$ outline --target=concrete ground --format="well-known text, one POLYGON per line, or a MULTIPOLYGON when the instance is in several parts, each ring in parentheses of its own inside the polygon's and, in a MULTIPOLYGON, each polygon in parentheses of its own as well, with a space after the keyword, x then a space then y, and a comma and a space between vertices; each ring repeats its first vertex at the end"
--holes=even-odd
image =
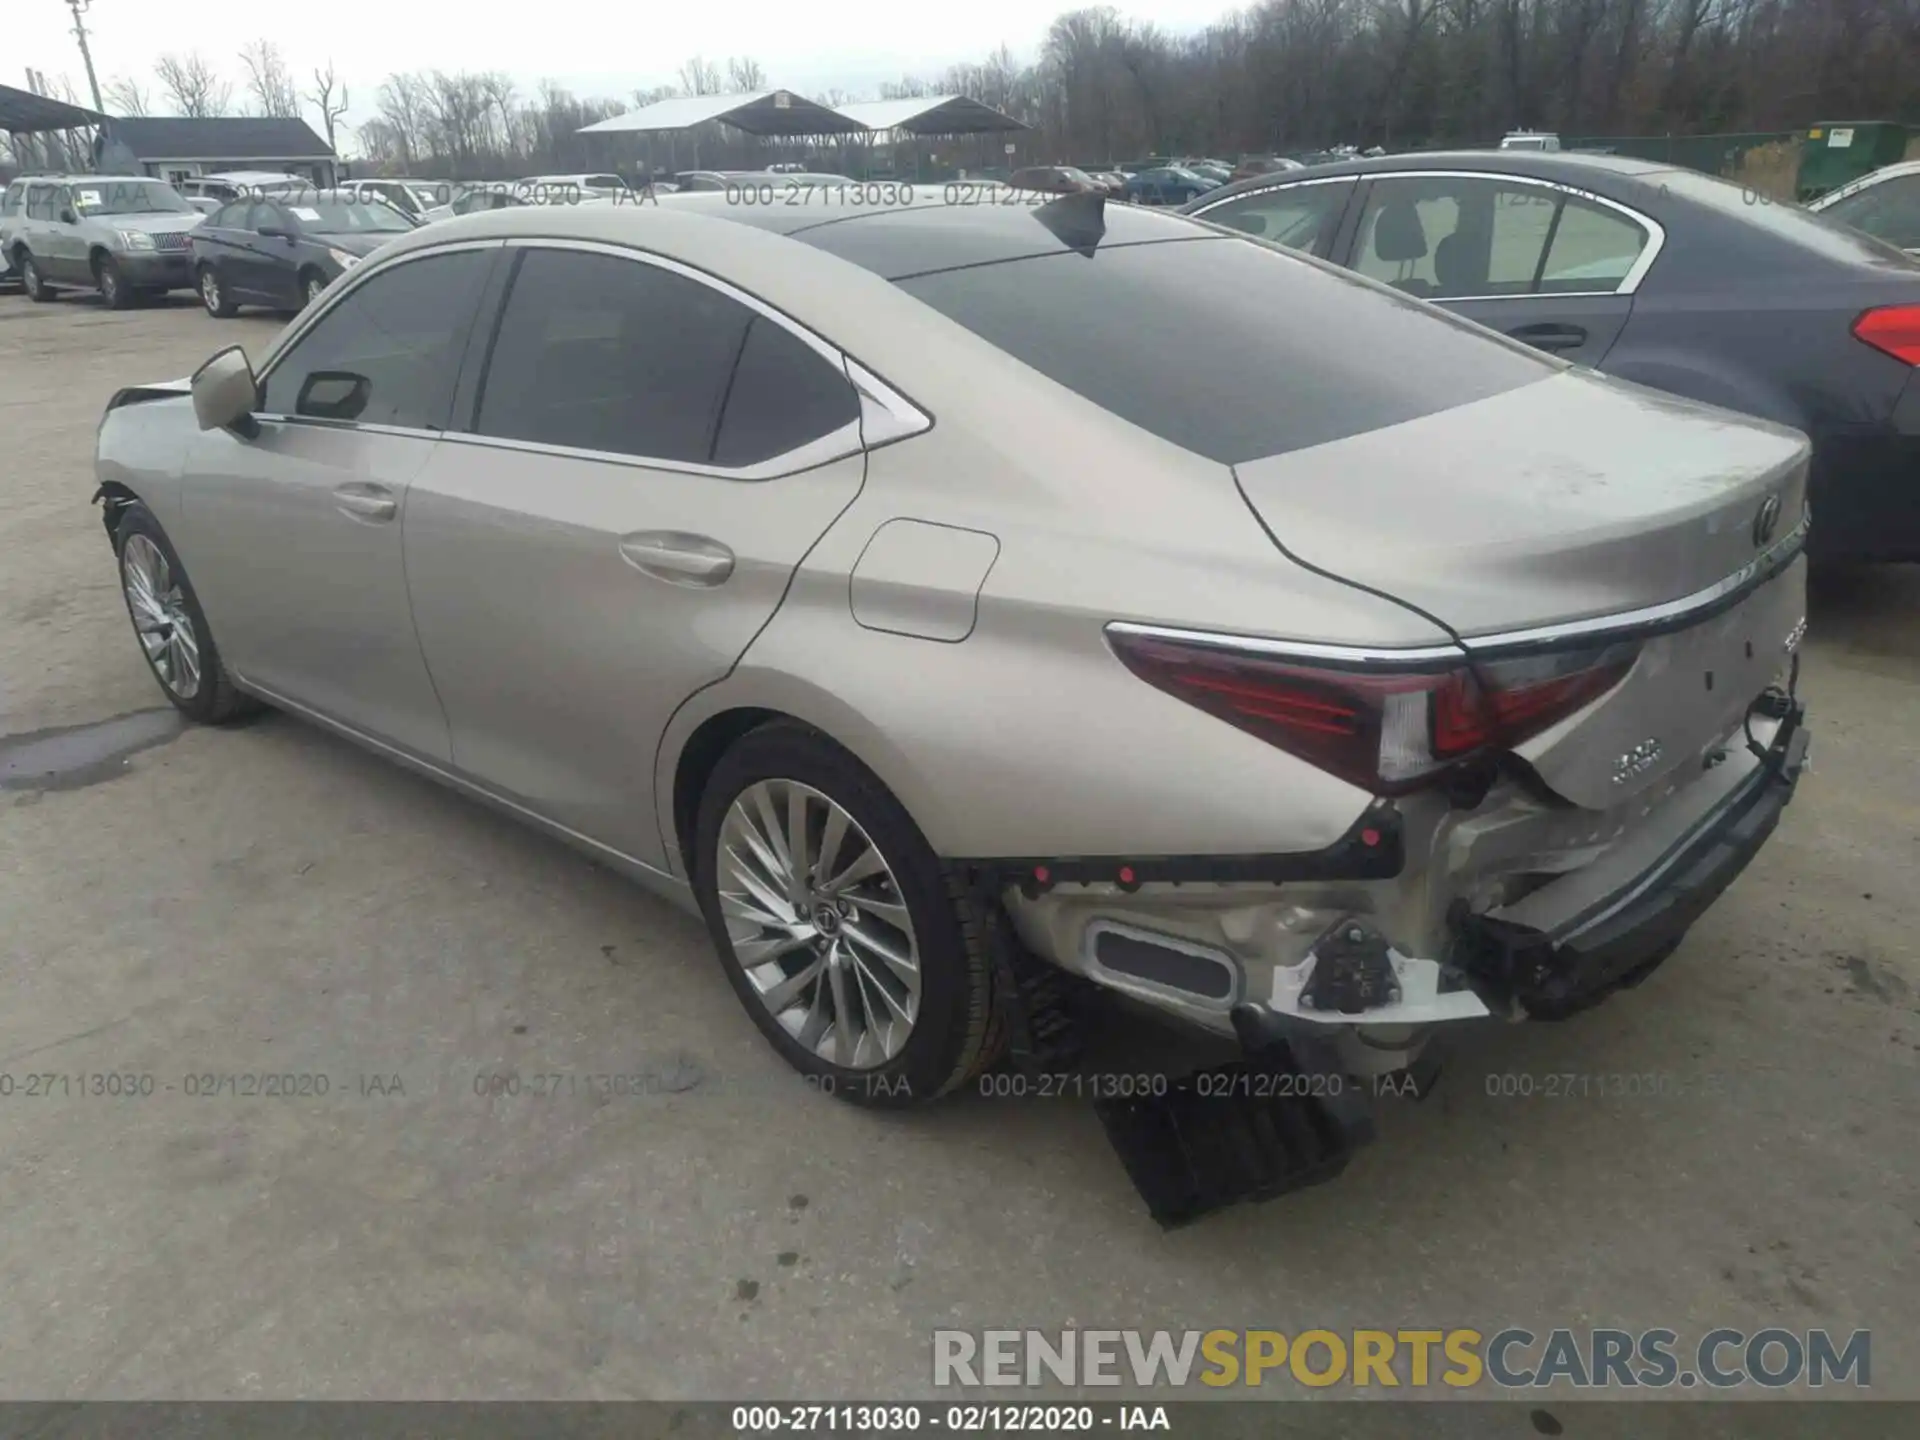
MULTIPOLYGON (((110 391, 187 372, 220 343, 266 344, 277 320, 214 324, 186 300, 122 315, 82 296, 47 307, 0 295, 0 1078, 0 1389, 1 1397, 881 1397, 927 1392, 934 1327, 1448 1327, 1872 1328, 1875 1394, 1920 1395, 1920 1158, 1912 1117, 1920 1055, 1920 570, 1849 573, 1817 594, 1803 680, 1816 717, 1816 766, 1770 847, 1647 985, 1563 1026, 1487 1026, 1463 1044, 1435 1098, 1385 1106, 1381 1139, 1335 1184, 1163 1235, 1148 1221, 1086 1103, 967 1099, 923 1115, 868 1114, 814 1095, 790 1075, 740 1011, 697 925, 566 850, 284 716, 225 731, 177 728, 136 651, 90 492, 91 436, 110 391), (511 1070, 522 1076, 651 1075, 643 1095, 481 1096, 475 1080, 511 1070), (254 1072, 327 1076, 323 1098, 188 1097, 194 1076, 254 1072), (1619 1073, 1662 1075, 1661 1096, 1503 1099, 1489 1089, 1619 1073), (102 1074, 154 1077, 149 1095, 74 1094, 102 1074), (31 1075, 76 1077, 52 1095, 27 1094, 31 1075)), ((1154 1033, 1113 1040, 1134 1064, 1152 1061, 1154 1033)))

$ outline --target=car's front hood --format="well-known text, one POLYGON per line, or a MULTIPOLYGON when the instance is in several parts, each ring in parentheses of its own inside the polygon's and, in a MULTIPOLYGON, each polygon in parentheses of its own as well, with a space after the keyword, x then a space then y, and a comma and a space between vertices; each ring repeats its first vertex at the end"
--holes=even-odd
POLYGON ((158 236, 192 230, 202 223, 205 217, 197 213, 158 212, 120 215, 87 215, 82 217, 112 229, 137 232, 158 236))
POLYGON ((1809 445, 1798 432, 1585 371, 1570 370, 1495 396, 1357 436, 1235 467, 1247 500, 1284 548, 1309 564, 1421 608, 1466 637, 1638 610, 1692 596, 1751 565, 1765 548, 1791 533, 1802 518, 1809 445))
POLYGON ((313 236, 317 243, 358 256, 365 256, 403 234, 412 233, 404 231, 389 233, 371 233, 363 232, 336 234, 317 234, 313 236))

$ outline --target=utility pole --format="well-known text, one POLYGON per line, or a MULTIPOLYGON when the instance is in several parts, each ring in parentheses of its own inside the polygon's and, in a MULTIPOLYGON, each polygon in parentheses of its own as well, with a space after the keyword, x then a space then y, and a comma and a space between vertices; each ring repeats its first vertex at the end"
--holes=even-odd
POLYGON ((96 112, 104 113, 104 105, 89 46, 86 28, 82 16, 90 8, 91 0, 65 0, 73 13, 75 22, 73 32, 77 38, 85 66, 96 112))

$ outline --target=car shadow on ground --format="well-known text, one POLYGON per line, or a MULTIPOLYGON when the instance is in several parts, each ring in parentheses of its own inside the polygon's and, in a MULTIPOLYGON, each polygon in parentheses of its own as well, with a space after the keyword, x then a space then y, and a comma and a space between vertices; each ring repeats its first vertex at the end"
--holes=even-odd
POLYGON ((1872 564, 1836 562, 1814 566, 1808 580, 1809 636, 1814 645, 1830 644, 1843 649, 1920 659, 1920 564, 1872 564))

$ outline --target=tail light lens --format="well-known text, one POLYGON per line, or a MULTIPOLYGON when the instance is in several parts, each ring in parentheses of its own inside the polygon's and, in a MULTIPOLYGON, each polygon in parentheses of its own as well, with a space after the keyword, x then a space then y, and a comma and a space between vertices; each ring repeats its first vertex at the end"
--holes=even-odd
POLYGON ((1393 670, 1335 668, 1187 641, 1114 632, 1108 637, 1121 662, 1151 685, 1375 794, 1400 794, 1427 786, 1455 765, 1521 744, 1614 688, 1632 666, 1638 646, 1618 644, 1514 660, 1393 670))
POLYGON ((1853 333, 1858 339, 1912 366, 1920 366, 1920 305, 1898 305, 1867 310, 1854 324, 1853 333))

